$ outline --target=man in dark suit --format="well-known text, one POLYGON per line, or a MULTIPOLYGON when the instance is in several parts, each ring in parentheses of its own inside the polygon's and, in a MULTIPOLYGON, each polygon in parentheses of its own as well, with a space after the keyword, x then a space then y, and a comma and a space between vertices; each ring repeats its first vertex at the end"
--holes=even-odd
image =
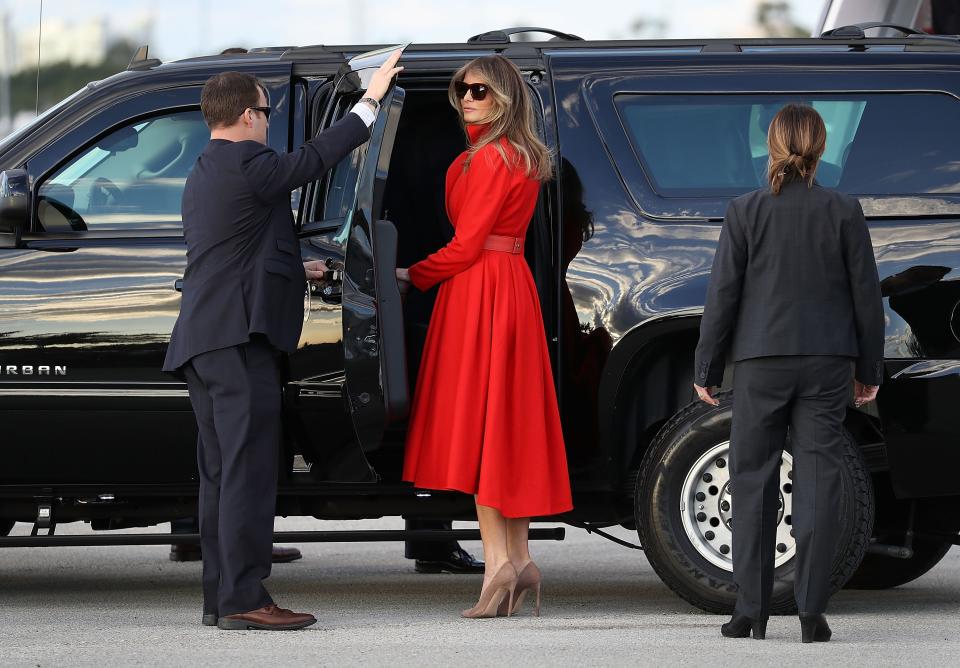
POLYGON ((754 638, 763 637, 772 589, 781 454, 789 427, 794 457, 792 524, 797 543, 795 590, 804 640, 828 640, 831 634, 823 615, 830 593, 830 576, 840 528, 840 477, 843 466, 843 422, 852 385, 857 406, 874 399, 883 376, 885 318, 871 237, 858 199, 816 185, 813 178, 827 138, 823 121, 812 107, 790 103, 776 114, 768 132, 770 186, 734 199, 728 207, 712 269, 695 357, 694 388, 702 400, 717 406, 712 388, 721 382, 728 353, 735 363, 730 463, 734 518, 732 557, 738 595, 734 618, 722 629, 725 636, 739 637, 753 630, 754 638))
POLYGON ((373 75, 366 96, 344 118, 295 151, 282 156, 266 146, 270 108, 265 89, 254 76, 228 71, 208 79, 201 94, 201 109, 212 136, 189 175, 183 195, 183 225, 187 254, 181 309, 171 337, 163 369, 185 377, 198 424, 199 506, 203 578, 203 623, 225 629, 296 629, 315 623, 314 616, 277 607, 261 582, 270 574, 281 430, 281 354, 295 351, 301 333, 304 279, 321 280, 325 268, 319 263, 302 263, 289 204, 290 191, 318 178, 367 139, 379 102, 398 71, 399 50, 373 75))

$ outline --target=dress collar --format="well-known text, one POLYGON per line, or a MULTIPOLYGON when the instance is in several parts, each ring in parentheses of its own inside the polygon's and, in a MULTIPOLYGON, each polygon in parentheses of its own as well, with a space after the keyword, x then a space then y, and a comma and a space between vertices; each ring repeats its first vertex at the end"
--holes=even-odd
POLYGON ((482 136, 489 130, 491 124, 489 123, 475 124, 466 124, 466 130, 471 144, 475 144, 479 139, 482 136))

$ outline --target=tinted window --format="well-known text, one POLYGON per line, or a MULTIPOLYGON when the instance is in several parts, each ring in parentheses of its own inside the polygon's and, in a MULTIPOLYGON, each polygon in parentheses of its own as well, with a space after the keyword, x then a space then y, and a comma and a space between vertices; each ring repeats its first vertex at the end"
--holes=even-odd
MULTIPOLYGON (((324 177, 319 186, 320 197, 315 201, 313 213, 309 220, 318 221, 331 221, 342 219, 340 226, 333 239, 339 243, 345 243, 349 231, 350 217, 356 198, 356 190, 359 184, 360 174, 368 144, 363 143, 346 156, 324 177)), ((360 96, 356 95, 343 98, 337 102, 334 119, 339 120, 352 108, 360 96)))
MULTIPOLYGON (((356 186, 359 180, 360 171, 367 147, 364 143, 342 159, 330 172, 326 184, 326 196, 323 202, 322 209, 316 219, 321 220, 327 220, 341 218, 347 215, 351 209, 355 198, 356 186)), ((345 97, 338 101, 338 106, 335 116, 336 120, 342 119, 349 111, 359 98, 359 94, 355 96, 345 97)))
POLYGON ((72 159, 43 183, 38 192, 38 217, 44 230, 50 232, 93 230, 181 229, 181 199, 186 177, 209 138, 209 132, 198 110, 160 116, 125 126, 107 135, 72 159))
POLYGON ((960 193, 960 101, 946 94, 862 94, 852 95, 618 95, 615 103, 644 169, 656 191, 663 197, 734 196, 766 184, 766 131, 773 114, 789 101, 811 104, 824 118, 828 135, 826 149, 817 172, 817 181, 825 186, 861 195, 898 195, 932 193, 960 193))

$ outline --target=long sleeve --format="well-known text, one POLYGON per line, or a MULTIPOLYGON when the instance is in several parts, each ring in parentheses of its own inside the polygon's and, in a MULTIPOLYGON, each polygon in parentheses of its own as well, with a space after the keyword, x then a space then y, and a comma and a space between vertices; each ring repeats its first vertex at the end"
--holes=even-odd
POLYGON ((465 199, 460 209, 460 213, 455 223, 455 236, 448 244, 425 259, 409 268, 410 277, 415 286, 422 291, 469 268, 479 257, 485 241, 495 224, 508 195, 512 174, 510 169, 493 146, 488 145, 474 155, 466 174, 460 178, 467 178, 465 199))
POLYGON ((744 276, 748 257, 747 244, 734 202, 730 202, 727 210, 711 272, 704 312, 701 322, 699 340, 695 355, 695 382, 702 387, 718 386, 722 381, 726 358, 739 310, 744 276))
POLYGON ((343 158, 369 138, 370 132, 364 119, 358 113, 347 113, 343 118, 294 151, 282 155, 264 145, 243 160, 241 168, 251 188, 258 198, 267 203, 289 198, 290 192, 320 177, 343 158))
POLYGON ((855 371, 855 378, 862 383, 869 385, 880 385, 883 377, 884 337, 885 327, 883 305, 878 273, 872 242, 860 203, 856 199, 852 214, 843 224, 843 249, 853 303, 858 349, 855 371))

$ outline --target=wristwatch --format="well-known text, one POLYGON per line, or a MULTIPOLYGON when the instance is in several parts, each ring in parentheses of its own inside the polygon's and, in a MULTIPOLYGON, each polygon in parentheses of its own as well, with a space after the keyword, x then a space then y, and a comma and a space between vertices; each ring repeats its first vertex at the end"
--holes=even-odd
POLYGON ((374 113, 378 111, 380 107, 380 103, 375 99, 371 97, 363 97, 358 101, 362 103, 366 102, 372 104, 374 113))

